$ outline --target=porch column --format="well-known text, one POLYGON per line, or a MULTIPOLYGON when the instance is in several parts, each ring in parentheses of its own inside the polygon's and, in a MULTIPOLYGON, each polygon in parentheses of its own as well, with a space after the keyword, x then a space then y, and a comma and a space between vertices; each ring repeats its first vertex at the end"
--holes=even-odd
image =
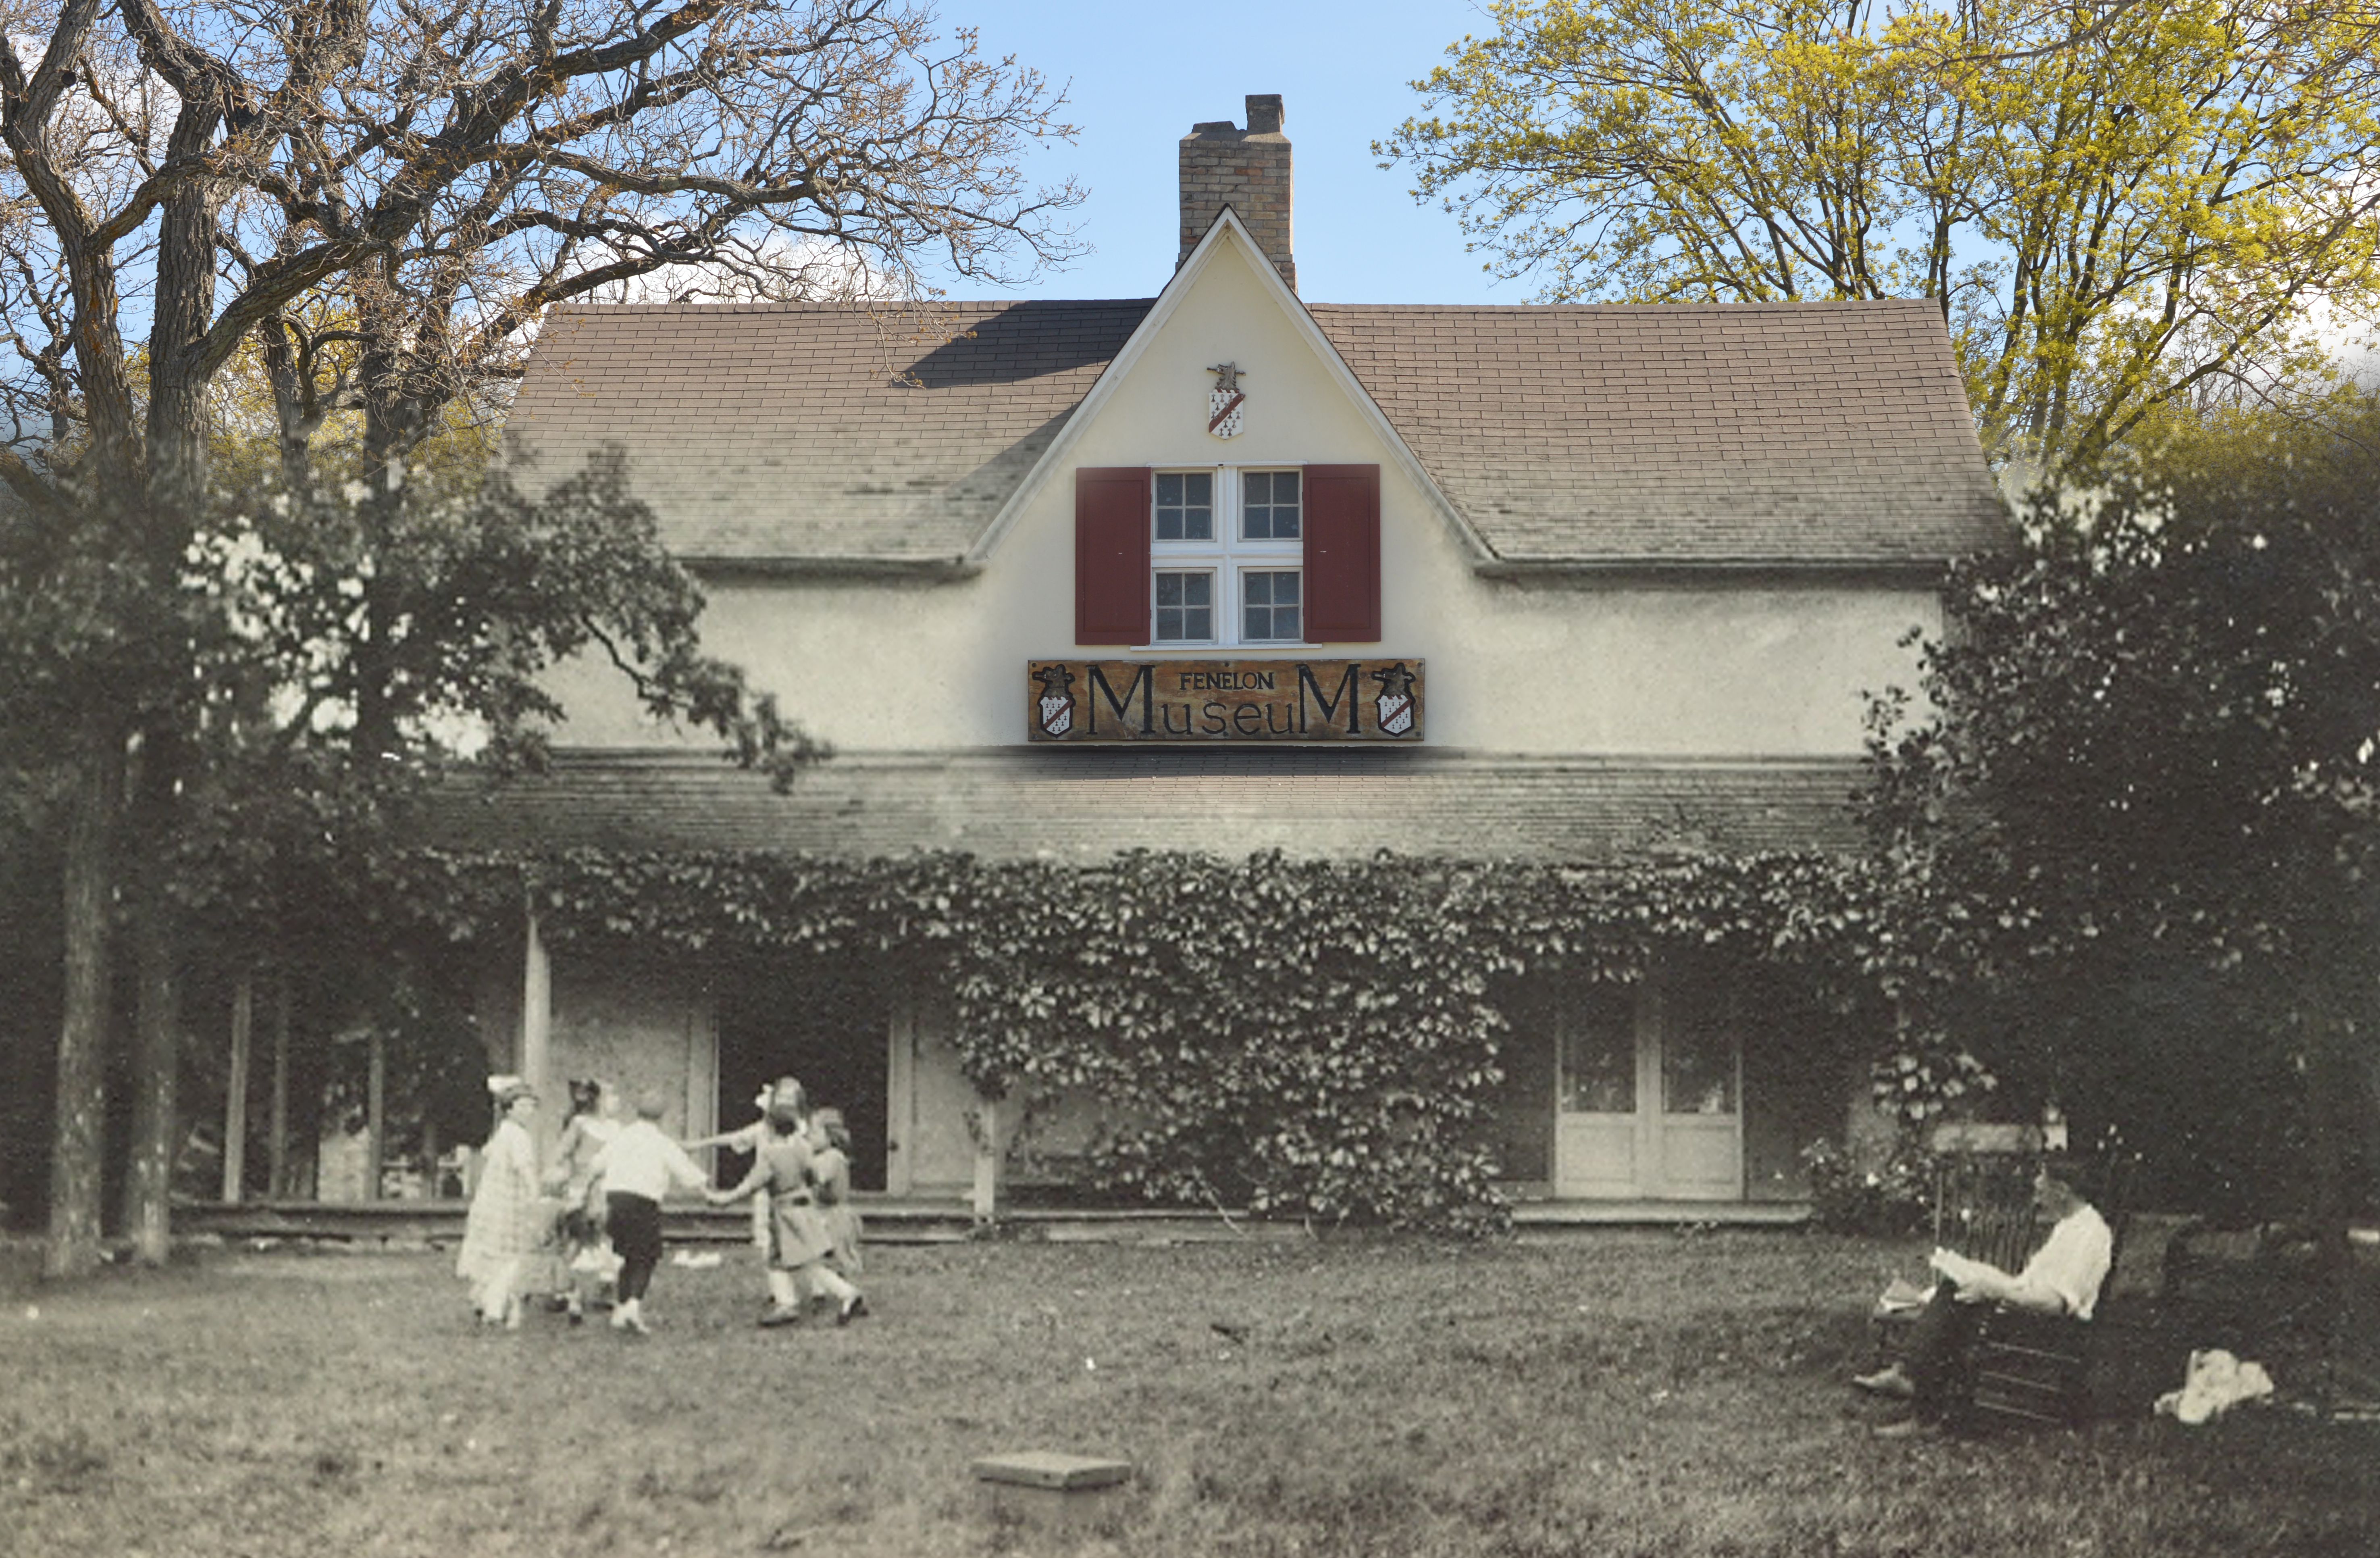
POLYGON ((533 908, 527 911, 524 958, 524 980, 517 1061, 519 1075, 542 1097, 546 1092, 546 1074, 549 1063, 552 1009, 550 958, 542 941, 537 916, 533 908))
POLYGON ((229 1069, 222 1165, 221 1201, 235 1205, 242 1199, 245 1155, 248 1131, 248 1096, 253 1001, 253 973, 243 968, 235 985, 231 1018, 229 1069))
POLYGON ((978 1097, 977 1114, 978 1127, 975 1134, 971 1211, 976 1222, 985 1224, 995 1220, 998 1209, 998 1186, 1002 1155, 998 1101, 978 1097))
POLYGON ((386 1040, 384 1030, 376 1024, 368 1031, 367 1113, 364 1200, 376 1201, 382 1199, 383 1166, 386 1150, 386 1040))
POLYGON ((285 967, 276 969, 273 1049, 269 1134, 269 1199, 286 1197, 294 1193, 288 1150, 288 1111, 291 1057, 293 993, 290 974, 285 967))

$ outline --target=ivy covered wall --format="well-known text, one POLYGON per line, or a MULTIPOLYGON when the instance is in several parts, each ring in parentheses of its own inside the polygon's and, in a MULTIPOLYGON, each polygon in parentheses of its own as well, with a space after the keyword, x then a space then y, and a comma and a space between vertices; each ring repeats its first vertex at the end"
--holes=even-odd
POLYGON ((1748 1180, 1786 1173, 1820 1092, 1840 1099, 1850 1033, 1876 1030, 1876 1009, 1853 952, 1867 917, 1862 877, 1847 863, 1815 856, 1695 857, 1598 870, 1382 858, 1354 862, 1135 853, 1097 870, 940 854, 851 862, 771 855, 567 854, 542 858, 420 852, 405 865, 404 895, 453 938, 504 944, 529 903, 556 954, 655 956, 711 972, 796 953, 882 961, 900 981, 946 992, 958 1064, 983 1097, 1016 1100, 1015 1114, 1059 1095, 1099 1099, 1104 1124, 1060 1165, 1081 1190, 1179 1204, 1211 1203, 1323 1221, 1477 1229, 1506 1215, 1500 1182, 1542 1175, 1532 1112, 1550 1112, 1549 1060, 1542 1045, 1515 1039, 1514 994, 1537 975, 1633 983, 1670 957, 1716 958, 1741 969, 1822 1053, 1786 1033, 1745 1059, 1786 1081, 1799 1113, 1747 1130, 1748 1180))

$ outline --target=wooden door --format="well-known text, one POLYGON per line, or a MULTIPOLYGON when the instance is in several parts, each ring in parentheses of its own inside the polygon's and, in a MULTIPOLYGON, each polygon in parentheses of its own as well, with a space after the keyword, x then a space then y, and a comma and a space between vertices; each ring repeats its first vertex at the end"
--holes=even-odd
POLYGON ((1645 1092, 1636 995, 1633 987, 1587 983, 1563 992, 1554 1017, 1558 1044, 1555 1188, 1558 1197, 1590 1199, 1630 1199, 1645 1194, 1642 1184, 1646 1163, 1642 1102, 1645 1092))
POLYGON ((1735 1199, 1742 1194, 1742 1126, 1740 1029, 1730 986, 1713 980, 1672 980, 1654 997, 1658 1015, 1652 1065, 1658 1071, 1657 1172, 1647 1195, 1674 1199, 1735 1199))
POLYGON ((1735 1199, 1743 1193, 1741 1048, 1735 1004, 1723 985, 1674 980, 1645 987, 1587 984, 1567 991, 1559 1003, 1555 1192, 1564 1198, 1616 1199, 1735 1199))

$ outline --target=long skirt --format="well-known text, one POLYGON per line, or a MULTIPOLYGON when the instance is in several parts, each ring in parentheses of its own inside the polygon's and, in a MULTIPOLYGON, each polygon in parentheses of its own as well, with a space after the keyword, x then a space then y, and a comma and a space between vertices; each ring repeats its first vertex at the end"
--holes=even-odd
POLYGON ((535 1195, 522 1195, 495 1180, 483 1181, 468 1211, 464 1239, 457 1257, 456 1273, 469 1284, 474 1308, 489 1319, 501 1318, 525 1288, 530 1260, 550 1238, 553 1215, 549 1206, 535 1195))

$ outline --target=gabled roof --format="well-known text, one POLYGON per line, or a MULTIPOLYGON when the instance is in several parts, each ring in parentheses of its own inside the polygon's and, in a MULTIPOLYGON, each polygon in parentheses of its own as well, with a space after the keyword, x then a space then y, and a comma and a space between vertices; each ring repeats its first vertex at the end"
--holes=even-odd
POLYGON ((1981 451, 1937 304, 1917 299, 1766 304, 1428 307, 1312 305, 1312 312, 1362 383, 1462 514, 1506 562, 1878 563, 1933 561, 1991 545, 2004 536, 2005 516, 1981 451))
MULTIPOLYGON (((1921 566, 1998 542, 2006 520, 1975 438, 1937 307, 1923 300, 1746 305, 1427 307, 1312 304, 1309 315, 1455 512, 1493 554, 1488 566, 1921 566)), ((635 479, 679 554, 698 562, 956 565, 978 542, 1153 305, 1144 300, 929 305, 924 331, 823 305, 568 307, 550 315, 513 408, 507 434, 552 474, 609 441, 626 447, 635 479)))
POLYGON ((874 858, 921 849, 962 850, 992 860, 1039 858, 1093 864, 1129 847, 1211 852, 1224 832, 1239 852, 1277 847, 1298 858, 1365 858, 1384 848, 1404 856, 1471 859, 1523 858, 1594 865, 1694 852, 1852 851, 1861 839, 1849 802, 1858 778, 1857 760, 1735 761, 1540 759, 1405 749, 1024 750, 942 754, 848 753, 804 773, 789 792, 777 793, 765 778, 702 754, 556 753, 550 772, 486 784, 460 778, 430 797, 419 823, 427 841, 455 848, 514 847, 771 852, 874 858))
POLYGON ((666 541, 689 561, 955 562, 981 534, 1149 309, 1153 299, 925 305, 905 321, 831 305, 649 305, 559 307, 549 314, 507 420, 507 440, 552 478, 608 442, 625 447, 636 489, 662 517, 666 541))
POLYGON ((1459 545, 1475 565, 1491 560, 1492 552, 1445 496, 1289 286, 1284 270, 1272 262, 1230 205, 1224 205, 1146 315, 968 555, 970 565, 987 561, 1009 528, 1047 485, 1074 466, 1070 456, 1076 441, 1094 424, 1211 268, 1228 252, 1256 261, 1247 268, 1257 288, 1280 312, 1280 320, 1248 320, 1242 323, 1265 334, 1283 328, 1304 344, 1360 421, 1367 423, 1383 450, 1454 531, 1459 545))

